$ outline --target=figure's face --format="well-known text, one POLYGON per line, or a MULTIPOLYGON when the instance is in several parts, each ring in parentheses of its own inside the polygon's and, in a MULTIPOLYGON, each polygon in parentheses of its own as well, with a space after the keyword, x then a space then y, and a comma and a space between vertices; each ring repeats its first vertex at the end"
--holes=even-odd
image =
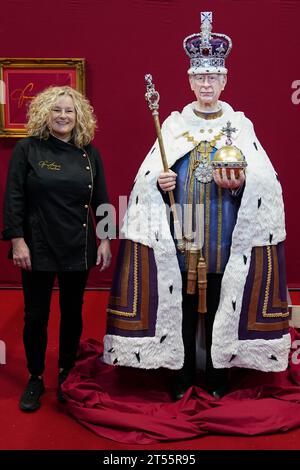
POLYGON ((193 91, 200 106, 206 106, 213 107, 217 102, 221 94, 225 87, 227 80, 227 76, 219 74, 196 74, 189 76, 190 85, 192 90, 193 91))
POLYGON ((49 127, 52 134, 56 137, 63 140, 68 140, 71 138, 72 132, 76 124, 76 113, 73 100, 70 95, 62 95, 56 102, 53 106, 49 118, 49 127))

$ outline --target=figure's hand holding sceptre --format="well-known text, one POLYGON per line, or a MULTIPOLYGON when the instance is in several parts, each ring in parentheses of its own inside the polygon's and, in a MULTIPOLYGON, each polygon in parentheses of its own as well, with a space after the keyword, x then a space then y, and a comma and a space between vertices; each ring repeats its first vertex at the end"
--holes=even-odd
MULTIPOLYGON (((145 75, 145 79, 147 86, 147 91, 145 97, 148 103, 149 108, 152 112, 156 130, 160 151, 164 172, 168 172, 169 170, 168 164, 164 147, 159 118, 159 111, 158 113, 159 105, 159 101, 160 97, 158 92, 155 89, 155 87, 152 81, 152 76, 149 74, 145 75)), ((180 251, 184 251, 184 245, 181 225, 178 218, 176 208, 174 196, 172 189, 171 191, 168 191, 172 213, 173 213, 174 225, 174 234, 177 241, 177 249, 180 251)))

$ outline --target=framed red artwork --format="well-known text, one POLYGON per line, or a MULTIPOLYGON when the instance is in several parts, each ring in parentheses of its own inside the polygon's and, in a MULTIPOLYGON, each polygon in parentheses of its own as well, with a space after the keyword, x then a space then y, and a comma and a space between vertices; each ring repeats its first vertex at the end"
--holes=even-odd
POLYGON ((26 136, 26 131, 25 126, 28 107, 32 99, 40 92, 49 86, 70 86, 83 93, 85 92, 85 60, 76 58, 56 58, 46 59, 30 58, 26 59, 16 58, 0 58, 0 137, 22 137, 26 136))

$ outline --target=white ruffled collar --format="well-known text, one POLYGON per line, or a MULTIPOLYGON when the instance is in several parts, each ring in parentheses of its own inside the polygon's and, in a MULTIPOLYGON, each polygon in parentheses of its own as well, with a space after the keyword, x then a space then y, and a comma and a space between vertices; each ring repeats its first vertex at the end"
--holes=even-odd
POLYGON ((203 119, 195 114, 194 110, 196 107, 197 101, 190 103, 184 107, 181 113, 182 123, 182 127, 184 128, 194 136, 199 138, 200 141, 201 133, 203 138, 203 130, 206 135, 210 129, 213 131, 211 136, 220 131, 222 127, 226 126, 227 122, 230 121, 231 125, 237 129, 237 132, 233 134, 232 140, 235 140, 241 130, 242 124, 242 118, 244 117, 244 113, 239 112, 235 112, 231 106, 227 102, 219 101, 222 108, 223 112, 222 116, 214 119, 208 119, 210 120, 203 119))

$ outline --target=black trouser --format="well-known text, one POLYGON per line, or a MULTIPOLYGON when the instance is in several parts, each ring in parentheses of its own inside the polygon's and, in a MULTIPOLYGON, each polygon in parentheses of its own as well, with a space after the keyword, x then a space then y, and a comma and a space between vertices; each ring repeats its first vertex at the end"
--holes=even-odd
POLYGON ((212 336, 213 324, 215 316, 219 303, 222 278, 222 274, 216 274, 212 273, 207 275, 207 313, 202 314, 197 312, 198 304, 198 295, 191 295, 186 293, 187 281, 187 277, 186 273, 182 273, 183 282, 182 301, 183 318, 182 321, 182 331, 184 347, 184 363, 183 367, 180 371, 178 378, 184 387, 194 384, 196 364, 196 334, 199 315, 204 315, 205 321, 206 357, 206 384, 209 389, 215 389, 224 383, 227 377, 227 369, 216 369, 213 367, 211 355, 212 336))
POLYGON ((25 323, 24 327, 23 338, 27 361, 27 366, 31 375, 42 375, 45 367, 45 357, 47 345, 47 328, 50 310, 51 296, 56 275, 57 276, 59 287, 60 317, 59 352, 59 357, 58 364, 59 368, 68 369, 74 366, 82 330, 82 308, 84 291, 88 276, 89 271, 67 272, 58 272, 28 271, 22 270, 22 277, 25 309, 25 323))

